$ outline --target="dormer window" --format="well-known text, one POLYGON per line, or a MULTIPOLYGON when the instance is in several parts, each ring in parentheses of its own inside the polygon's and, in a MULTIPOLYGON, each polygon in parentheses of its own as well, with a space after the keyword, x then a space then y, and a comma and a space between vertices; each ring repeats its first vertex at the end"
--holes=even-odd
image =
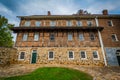
POLYGON ((77 21, 77 26, 82 26, 82 22, 81 21, 77 21))
POLYGON ((87 26, 92 26, 92 21, 87 21, 87 26))
POLYGON ((56 22, 54 21, 50 21, 50 25, 51 27, 55 27, 56 26, 56 22))
POLYGON ((30 21, 25 21, 24 27, 25 26, 27 27, 30 26, 30 21))
POLYGON ((72 26, 72 23, 69 19, 67 22, 67 26, 72 26))
POLYGON ((112 20, 109 20, 108 22, 108 26, 113 26, 113 24, 112 20))
POLYGON ((36 27, 40 27, 41 26, 41 22, 40 21, 36 21, 35 24, 36 27))

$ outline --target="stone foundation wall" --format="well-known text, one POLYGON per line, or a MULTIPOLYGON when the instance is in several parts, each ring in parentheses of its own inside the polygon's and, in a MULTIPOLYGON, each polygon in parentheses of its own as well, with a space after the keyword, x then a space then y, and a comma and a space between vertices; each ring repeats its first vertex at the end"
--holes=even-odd
POLYGON ((18 49, 17 56, 19 56, 20 52, 25 52, 25 59, 23 60, 18 59, 18 63, 20 63, 31 64, 32 56, 33 49, 34 50, 38 51, 37 52, 37 59, 36 64, 68 64, 83 65, 88 65, 92 66, 90 65, 97 66, 103 66, 104 64, 103 56, 101 50, 101 48, 99 47, 40 47, 42 48, 38 47, 40 48, 36 47, 23 47, 21 48, 16 48, 18 49), (87 57, 87 59, 83 60, 81 59, 80 55, 80 51, 86 51, 87 57), (92 51, 93 52, 94 51, 98 51, 99 57, 99 59, 98 60, 94 60, 93 57, 92 51), (53 60, 49 60, 48 57, 48 53, 49 51, 53 51, 54 53, 54 58, 53 60), (73 51, 74 53, 74 59, 72 59, 72 60, 68 58, 68 51, 73 51))
POLYGON ((17 49, 15 48, 6 48, 0 47, 0 65, 7 65, 11 64, 16 63, 18 59, 17 56, 17 49))

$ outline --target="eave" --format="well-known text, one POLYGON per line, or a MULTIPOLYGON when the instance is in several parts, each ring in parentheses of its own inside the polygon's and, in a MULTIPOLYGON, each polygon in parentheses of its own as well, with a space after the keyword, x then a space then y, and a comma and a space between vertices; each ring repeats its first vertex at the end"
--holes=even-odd
POLYGON ((85 26, 80 27, 72 26, 73 27, 70 26, 66 27, 68 26, 64 27, 49 27, 51 26, 47 27, 49 26, 45 27, 41 26, 42 27, 14 27, 10 29, 15 33, 22 32, 34 32, 45 31, 49 32, 52 31, 50 32, 55 31, 94 31, 101 30, 99 31, 103 30, 103 27, 98 26, 100 27, 93 26, 91 27, 85 26))

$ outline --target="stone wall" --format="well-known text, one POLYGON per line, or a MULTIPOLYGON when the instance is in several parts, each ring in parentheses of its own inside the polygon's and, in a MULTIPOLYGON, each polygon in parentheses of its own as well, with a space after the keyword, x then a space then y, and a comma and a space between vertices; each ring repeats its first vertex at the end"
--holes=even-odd
POLYGON ((18 59, 18 63, 32 64, 31 63, 32 58, 32 54, 33 50, 36 50, 37 52, 37 59, 36 64, 71 64, 80 65, 95 66, 103 66, 104 64, 103 56, 101 50, 101 48, 99 47, 22 47, 20 48, 21 47, 17 48, 18 50, 17 56, 18 54, 18 57, 20 52, 25 52, 25 59, 23 60, 18 59), (87 57, 87 59, 83 60, 81 59, 80 55, 80 51, 86 51, 87 57), (92 51, 93 52, 94 51, 98 51, 99 57, 99 59, 98 60, 94 60, 93 57, 92 51), (53 51, 54 53, 54 58, 53 60, 49 60, 48 57, 48 53, 49 51, 53 51), (74 53, 74 59, 69 59, 68 56, 68 51, 73 51, 74 53))
POLYGON ((17 57, 16 52, 17 54, 17 49, 15 48, 6 48, 0 47, 0 65, 2 66, 11 64, 16 63, 18 58, 17 57))

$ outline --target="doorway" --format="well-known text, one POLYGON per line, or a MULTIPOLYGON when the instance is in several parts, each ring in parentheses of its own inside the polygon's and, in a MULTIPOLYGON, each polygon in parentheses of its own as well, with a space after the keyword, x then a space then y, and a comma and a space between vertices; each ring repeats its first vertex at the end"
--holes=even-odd
POLYGON ((37 55, 37 51, 35 50, 33 50, 31 63, 33 64, 36 63, 37 55))
POLYGON ((119 66, 120 66, 120 50, 117 50, 116 53, 117 58, 119 66))

